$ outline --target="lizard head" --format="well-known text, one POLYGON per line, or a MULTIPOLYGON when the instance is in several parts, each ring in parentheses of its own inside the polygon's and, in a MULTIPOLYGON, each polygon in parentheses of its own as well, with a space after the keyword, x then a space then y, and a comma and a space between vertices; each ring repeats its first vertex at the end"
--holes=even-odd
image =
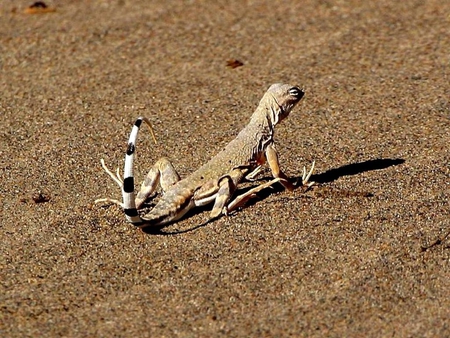
POLYGON ((273 126, 275 125, 287 117, 296 104, 301 100, 304 95, 304 91, 295 86, 287 84, 272 84, 264 96, 262 101, 269 102, 269 106, 268 117, 273 126))

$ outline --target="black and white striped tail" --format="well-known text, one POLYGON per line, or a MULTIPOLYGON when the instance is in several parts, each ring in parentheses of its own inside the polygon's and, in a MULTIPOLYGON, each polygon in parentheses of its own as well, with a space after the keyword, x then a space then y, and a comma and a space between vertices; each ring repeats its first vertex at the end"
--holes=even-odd
POLYGON ((142 225, 143 221, 139 215, 136 208, 135 199, 134 184, 133 167, 135 152, 135 147, 138 133, 141 125, 144 120, 148 124, 150 123, 143 117, 139 117, 134 124, 131 132, 129 137, 125 160, 124 172, 123 191, 122 190, 124 210, 126 217, 127 221, 137 226, 142 225))

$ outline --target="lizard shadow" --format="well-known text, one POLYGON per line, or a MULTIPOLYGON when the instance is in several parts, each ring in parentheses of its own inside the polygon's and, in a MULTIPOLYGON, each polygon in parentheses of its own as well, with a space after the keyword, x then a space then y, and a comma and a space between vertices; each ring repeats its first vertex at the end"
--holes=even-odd
MULTIPOLYGON (((150 226, 146 228, 141 229, 145 234, 154 235, 160 235, 164 236, 171 235, 176 235, 191 232, 203 227, 213 222, 218 219, 216 218, 212 219, 209 219, 204 222, 189 228, 170 231, 162 231, 164 229, 173 225, 173 224, 164 225, 160 226, 150 226)), ((182 219, 187 219, 203 212, 207 211, 206 207, 195 208, 195 211, 191 211, 182 219)))
MULTIPOLYGON (((362 162, 354 163, 345 165, 337 168, 331 169, 323 173, 311 176, 311 181, 315 181, 315 182, 320 184, 333 182, 339 178, 345 176, 350 176, 359 174, 365 172, 374 170, 378 170, 387 168, 391 166, 403 164, 406 161, 403 159, 375 159, 362 162)), ((301 177, 297 178, 301 180, 301 177)))
MULTIPOLYGON (((356 175, 368 171, 385 169, 391 166, 400 165, 406 161, 403 159, 375 159, 362 162, 348 164, 340 167, 331 169, 323 173, 311 175, 310 180, 308 180, 317 184, 323 184, 332 182, 340 178, 340 177, 356 175)), ((267 198, 274 193, 279 193, 284 191, 284 187, 279 183, 269 188, 265 189, 258 193, 258 197, 249 201, 245 206, 245 208, 267 198)), ((302 189, 302 186, 298 186, 302 181, 302 176, 299 176, 291 178, 298 183, 296 189, 302 189)), ((265 177, 256 181, 266 181, 272 178, 270 177, 265 177)), ((365 196, 374 196, 370 193, 364 193, 365 196)), ((305 189, 303 186, 305 193, 309 188, 305 189)))
MULTIPOLYGON (((319 184, 330 183, 342 177, 356 175, 368 171, 385 169, 391 166, 399 165, 404 163, 405 159, 375 159, 362 162, 348 164, 337 168, 331 169, 325 172, 318 174, 313 174, 309 180, 319 184)), ((142 229, 144 233, 155 235, 174 235, 181 234, 193 231, 203 227, 216 220, 217 219, 210 219, 202 223, 187 229, 170 231, 163 231, 163 229, 170 226, 150 227, 142 229)), ((256 198, 249 200, 245 207, 253 205, 267 198, 275 193, 285 191, 282 185, 278 183, 270 188, 265 189, 258 193, 256 198)), ((203 207, 197 208, 190 211, 183 219, 189 218, 193 216, 211 210, 211 205, 203 207)), ((244 193, 255 186, 249 186, 249 187, 238 189, 239 193, 244 193)), ((273 179, 270 177, 265 177, 255 180, 255 182, 261 182, 273 179)), ((302 181, 302 176, 292 178, 299 183, 302 181)))

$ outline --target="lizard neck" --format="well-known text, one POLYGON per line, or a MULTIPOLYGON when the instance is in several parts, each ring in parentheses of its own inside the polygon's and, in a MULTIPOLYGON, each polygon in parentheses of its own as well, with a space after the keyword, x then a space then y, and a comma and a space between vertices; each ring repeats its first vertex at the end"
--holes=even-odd
POLYGON ((275 97, 270 93, 266 93, 261 100, 256 110, 251 117, 250 123, 256 123, 260 125, 265 129, 269 130, 272 135, 275 127, 275 125, 279 122, 283 112, 281 107, 275 97))
MULTIPOLYGON (((271 105, 263 105, 261 103, 251 117, 249 125, 259 126, 258 127, 263 133, 272 137, 274 133, 275 126, 278 122, 277 115, 278 117, 278 113, 275 108, 271 105)), ((278 110, 280 108, 277 106, 278 110)))
POLYGON ((251 117, 250 121, 247 127, 246 135, 252 135, 249 144, 252 144, 251 153, 251 159, 258 159, 261 153, 263 153, 269 144, 273 143, 275 125, 272 121, 270 117, 270 107, 260 105, 251 117))

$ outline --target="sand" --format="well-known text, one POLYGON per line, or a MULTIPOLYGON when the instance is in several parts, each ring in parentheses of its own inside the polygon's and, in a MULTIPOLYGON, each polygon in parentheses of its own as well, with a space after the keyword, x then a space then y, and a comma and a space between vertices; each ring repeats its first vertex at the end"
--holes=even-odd
MULTIPOLYGON (((40 14, 24 14, 28 1, 1 1, 0 6, 0 89, 1 255, 0 336, 12 337, 450 337, 450 27, 450 3, 445 1, 288 1, 275 4, 271 1, 138 1, 60 0, 46 3, 57 11, 40 14), (100 168, 101 157, 112 168, 122 166, 127 138, 134 120, 142 114, 151 118, 159 141, 155 146, 146 130, 140 134, 136 174, 139 182, 159 156, 169 156, 183 178, 215 154, 242 129, 268 86, 278 82, 297 84, 307 91, 304 100, 276 130, 276 140, 282 167, 290 177, 299 178, 303 168, 316 160, 315 187, 305 193, 301 188, 289 193, 278 187, 263 193, 245 209, 207 224, 208 209, 198 212, 156 234, 144 234, 126 223, 118 206, 94 205, 93 200, 103 197, 120 198, 120 189, 100 168), (244 64, 238 68, 226 66, 233 59, 244 64)), ((270 178, 269 170, 260 175, 261 180, 270 178)))

